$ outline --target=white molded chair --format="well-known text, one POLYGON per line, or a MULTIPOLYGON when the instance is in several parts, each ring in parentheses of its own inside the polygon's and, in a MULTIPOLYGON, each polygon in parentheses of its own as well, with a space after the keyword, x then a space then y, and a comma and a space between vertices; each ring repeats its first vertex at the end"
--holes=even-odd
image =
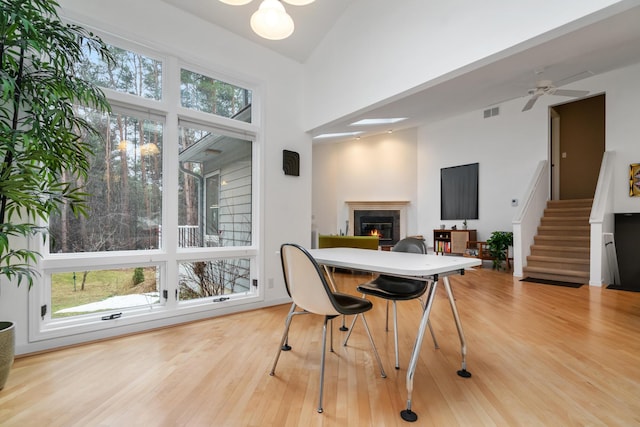
MULTIPOLYGON (((312 256, 302 246, 287 243, 281 246, 280 253, 285 282, 287 290, 293 301, 291 308, 286 319, 284 332, 270 373, 273 377, 282 349, 286 350, 291 347, 286 346, 290 326, 293 316, 300 314, 316 314, 324 316, 320 380, 319 401, 317 411, 322 414, 324 376, 327 326, 328 321, 340 315, 348 315, 361 314, 364 325, 380 369, 382 378, 386 377, 381 360, 366 321, 364 313, 372 308, 372 304, 369 300, 355 296, 332 291, 322 271, 312 256)), ((333 352, 333 345, 331 341, 331 352, 333 352)))

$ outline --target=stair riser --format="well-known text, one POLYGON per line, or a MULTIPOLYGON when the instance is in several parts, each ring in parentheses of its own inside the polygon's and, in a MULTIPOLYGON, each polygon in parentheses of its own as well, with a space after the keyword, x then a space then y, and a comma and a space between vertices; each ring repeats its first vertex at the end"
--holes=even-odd
POLYGON ((589 260, 589 252, 581 251, 569 251, 543 249, 536 249, 535 246, 531 248, 531 255, 536 256, 544 256, 562 258, 569 258, 585 260, 589 260))
POLYGON ((538 236, 565 236, 584 237, 588 238, 590 234, 590 230, 584 230, 581 228, 554 228, 552 229, 541 227, 538 230, 538 236))
POLYGON ((541 220, 541 226, 560 227, 589 227, 588 219, 581 219, 567 218, 557 217, 553 218, 543 217, 541 220))
POLYGON ((562 218, 567 217, 584 219, 588 220, 590 216, 590 209, 550 209, 546 208, 544 212, 544 218, 551 218, 560 217, 562 218))
POLYGON ((589 264, 585 265, 577 264, 569 262, 565 259, 564 261, 556 262, 541 261, 531 260, 527 259, 527 267, 533 267, 558 270, 563 270, 575 272, 589 272, 589 264))
POLYGON ((569 276, 565 276, 552 274, 532 273, 528 274, 525 269, 524 274, 525 277, 529 277, 541 279, 561 281, 565 282, 581 284, 586 284, 590 283, 588 278, 569 276))
POLYGON ((583 239, 567 239, 568 236, 564 236, 565 238, 553 236, 541 236, 539 235, 534 237, 534 244, 537 245, 549 246, 566 247, 589 248, 589 239, 581 238, 583 239))
POLYGON ((591 209, 593 203, 593 199, 577 199, 573 200, 549 200, 547 203, 547 207, 552 208, 568 208, 579 207, 591 209))

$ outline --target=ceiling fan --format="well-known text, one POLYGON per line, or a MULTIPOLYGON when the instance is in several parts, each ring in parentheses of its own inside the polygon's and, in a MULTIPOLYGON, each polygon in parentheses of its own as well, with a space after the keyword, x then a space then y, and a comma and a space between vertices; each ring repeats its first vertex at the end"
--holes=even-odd
POLYGON ((523 112, 531 109, 539 97, 546 94, 551 95, 574 97, 580 97, 588 95, 590 91, 578 90, 571 90, 559 89, 553 85, 553 82, 549 80, 539 80, 537 83, 535 88, 529 90, 528 92, 531 97, 522 110, 523 112))

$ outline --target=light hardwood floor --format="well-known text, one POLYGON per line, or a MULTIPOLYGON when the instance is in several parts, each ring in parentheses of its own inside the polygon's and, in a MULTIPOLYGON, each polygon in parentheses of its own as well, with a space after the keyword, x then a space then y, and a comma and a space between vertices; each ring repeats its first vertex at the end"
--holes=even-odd
MULTIPOLYGON (((274 378, 268 375, 283 328, 288 305, 236 314, 145 333, 17 359, 4 390, 0 391, 0 426, 407 426, 398 413, 406 407, 405 375, 421 310, 417 301, 399 303, 401 370, 393 369, 393 334, 384 332, 384 302, 377 300, 368 319, 389 377, 381 379, 361 324, 357 325, 347 348, 341 345, 342 334, 334 324, 335 353, 327 356, 324 414, 316 413, 321 322, 318 316, 299 316, 293 320, 290 339, 294 351, 282 353, 274 378)), ((419 418, 415 426, 640 426, 640 293, 610 290, 585 285, 578 289, 519 282, 512 275, 484 269, 451 278, 468 345, 468 369, 474 376, 466 380, 455 375, 460 366, 459 343, 450 309, 442 287, 433 307, 432 321, 441 349, 434 349, 428 334, 425 338, 415 377, 413 407, 419 418)), ((339 287, 350 290, 367 276, 339 275, 339 287)))

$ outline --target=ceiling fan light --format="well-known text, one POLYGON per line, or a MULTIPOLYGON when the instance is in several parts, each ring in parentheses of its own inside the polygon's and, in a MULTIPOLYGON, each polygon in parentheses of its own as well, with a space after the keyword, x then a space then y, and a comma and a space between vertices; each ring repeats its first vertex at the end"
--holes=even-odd
POLYGON ((245 5, 251 2, 253 0, 219 0, 220 2, 231 5, 237 6, 241 5, 245 5))
POLYGON ((289 4, 297 6, 302 6, 310 4, 314 2, 316 0, 282 0, 289 4))
POLYGON ((283 5, 277 0, 264 0, 260 5, 258 10, 251 16, 250 23, 251 27, 256 34, 266 39, 273 40, 280 40, 288 37, 294 32, 294 23, 292 19, 286 12, 283 5))

